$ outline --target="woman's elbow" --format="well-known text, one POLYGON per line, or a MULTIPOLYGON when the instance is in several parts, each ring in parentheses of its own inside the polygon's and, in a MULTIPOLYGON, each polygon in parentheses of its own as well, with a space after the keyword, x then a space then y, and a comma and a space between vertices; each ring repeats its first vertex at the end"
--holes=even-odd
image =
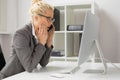
POLYGON ((33 70, 33 68, 29 67, 25 69, 27 72, 31 73, 33 70))
POLYGON ((44 67, 48 64, 41 64, 41 67, 44 67))
POLYGON ((41 66, 44 67, 48 64, 48 62, 46 63, 40 63, 41 66))

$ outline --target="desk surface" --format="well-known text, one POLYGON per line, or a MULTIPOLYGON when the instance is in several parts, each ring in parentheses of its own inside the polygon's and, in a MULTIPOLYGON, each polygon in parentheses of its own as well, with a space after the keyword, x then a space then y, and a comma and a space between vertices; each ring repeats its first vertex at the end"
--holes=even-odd
MULTIPOLYGON (((90 68, 90 69, 94 67, 95 68, 101 69, 103 68, 102 64, 98 63, 95 63, 94 66, 89 63, 87 63, 83 64, 79 70, 73 74, 61 74, 65 77, 61 78, 51 77, 51 74, 58 73, 62 72, 60 71, 68 70, 72 68, 76 65, 77 65, 77 62, 72 62, 56 61, 52 61, 54 62, 50 62, 45 68, 42 68, 39 66, 31 73, 26 72, 26 71, 15 75, 4 79, 2 80, 120 80, 120 70, 116 69, 112 64, 108 63, 107 62, 108 67, 107 74, 95 73, 84 73, 85 70, 90 68)), ((114 65, 118 65, 116 66, 120 67, 120 62, 119 64, 117 63, 114 65)))

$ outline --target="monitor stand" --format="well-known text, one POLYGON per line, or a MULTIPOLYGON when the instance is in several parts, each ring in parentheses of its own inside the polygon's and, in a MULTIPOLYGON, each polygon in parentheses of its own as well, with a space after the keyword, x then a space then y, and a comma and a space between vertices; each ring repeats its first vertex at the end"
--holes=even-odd
MULTIPOLYGON (((97 48, 99 56, 100 56, 101 63, 103 64, 104 69, 100 70, 101 69, 88 69, 83 72, 84 73, 99 73, 106 74, 107 72, 107 65, 104 58, 101 48, 97 40, 93 40, 93 43, 91 49, 92 56, 94 57, 94 60, 92 64, 93 66, 94 64, 93 63, 95 63, 95 54, 97 53, 92 53, 96 50, 94 49, 97 48)), ((79 70, 80 68, 80 66, 78 64, 77 66, 69 70, 61 72, 60 73, 68 74, 72 74, 79 70)), ((91 59, 91 58, 90 57, 90 59, 91 59)))
MULTIPOLYGON (((103 70, 93 69, 88 69, 83 72, 86 73, 101 73, 106 74, 107 72, 107 65, 104 58, 103 53, 100 46, 98 42, 98 40, 93 40, 93 44, 91 48, 92 51, 90 52, 92 52, 92 56, 93 58, 92 62, 95 63, 95 54, 97 53, 93 53, 93 50, 94 52, 96 47, 98 51, 98 55, 100 56, 101 63, 103 64, 104 69, 103 70)), ((94 64, 93 63, 93 65, 94 65, 94 64)))

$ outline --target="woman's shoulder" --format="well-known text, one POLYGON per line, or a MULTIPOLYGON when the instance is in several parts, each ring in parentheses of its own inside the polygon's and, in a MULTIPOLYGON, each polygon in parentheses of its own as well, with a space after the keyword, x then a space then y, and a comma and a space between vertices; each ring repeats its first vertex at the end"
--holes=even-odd
POLYGON ((14 33, 18 33, 27 34, 25 33, 30 34, 32 33, 32 23, 27 23, 29 24, 25 24, 24 27, 21 28, 15 31, 17 32, 14 33))
POLYGON ((14 35, 19 34, 25 36, 31 36, 32 34, 32 23, 27 23, 29 24, 23 25, 25 26, 17 30, 16 31, 14 35))

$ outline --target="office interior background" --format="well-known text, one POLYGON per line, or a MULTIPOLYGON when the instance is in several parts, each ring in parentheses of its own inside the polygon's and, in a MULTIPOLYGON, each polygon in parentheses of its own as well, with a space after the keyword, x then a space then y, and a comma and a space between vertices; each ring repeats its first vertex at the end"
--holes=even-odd
MULTIPOLYGON (((104 54, 105 58, 113 62, 120 62, 120 30, 120 12, 119 8, 120 6, 120 0, 95 0, 96 3, 98 7, 99 7, 97 11, 98 11, 99 16, 100 20, 100 33, 99 38, 100 44, 104 54)), ((5 17, 0 19, 2 20, 6 19, 6 25, 9 31, 14 32, 12 33, 10 34, 4 33, 0 33, 0 42, 5 58, 6 62, 7 62, 11 52, 11 46, 12 38, 13 34, 15 32, 16 28, 16 25, 19 28, 23 27, 24 25, 30 21, 30 19, 28 11, 30 7, 31 3, 31 0, 0 0, 0 6, 3 5, 4 5, 4 7, 0 7, 2 10, 6 10, 5 17)), ((55 0, 59 3, 64 3, 64 0, 55 0)), ((72 1, 76 2, 80 0, 65 0, 68 1, 72 1)), ((54 1, 52 0, 47 0, 50 1, 54 1)), ((1 11, 0 13, 3 14, 1 11)), ((1 30, 1 25, 0 28, 1 30)))

